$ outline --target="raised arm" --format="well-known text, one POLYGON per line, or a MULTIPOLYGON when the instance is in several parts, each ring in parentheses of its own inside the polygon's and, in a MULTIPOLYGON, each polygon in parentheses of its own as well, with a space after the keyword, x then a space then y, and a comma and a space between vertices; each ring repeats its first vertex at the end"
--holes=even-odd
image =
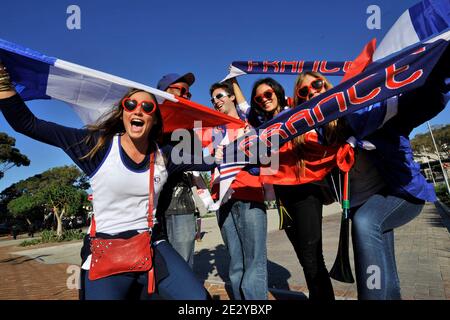
POLYGON ((380 128, 388 121, 395 116, 398 112, 398 96, 391 97, 392 98, 361 109, 350 114, 344 117, 346 121, 352 129, 354 134, 356 138, 361 139, 366 137, 380 128))
MULTIPOLYGON (((94 141, 89 145, 84 142, 89 132, 85 129, 79 129, 67 127, 51 122, 46 121, 39 119, 31 112, 22 99, 15 91, 13 87, 6 88, 6 86, 0 84, 0 88, 5 89, 0 91, 0 109, 6 120, 14 130, 36 140, 62 149, 86 174, 90 175, 101 161, 101 155, 87 161, 80 160, 80 158, 86 155, 95 143, 94 141)), ((5 69, 0 72, 5 78, 5 69)), ((0 69, 3 67, 0 62, 0 69)), ((2 79, 2 75, 0 75, 0 79, 2 79)))
POLYGON ((237 78, 232 78, 228 80, 232 85, 233 89, 236 99, 237 104, 247 103, 246 102, 246 100, 236 79, 237 78))
POLYGON ((245 119, 244 119, 245 121, 248 117, 250 109, 250 105, 247 102, 236 79, 237 78, 232 78, 228 80, 231 84, 233 88, 234 94, 236 98, 236 104, 238 108, 240 113, 242 114, 245 119))

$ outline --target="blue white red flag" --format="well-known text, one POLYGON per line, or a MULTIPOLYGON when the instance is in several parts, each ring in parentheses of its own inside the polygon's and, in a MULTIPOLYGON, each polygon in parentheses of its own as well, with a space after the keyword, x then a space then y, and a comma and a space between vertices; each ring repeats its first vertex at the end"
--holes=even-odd
POLYGON ((164 122, 164 132, 170 132, 178 128, 192 129, 196 120, 202 120, 202 126, 209 127, 231 123, 241 124, 241 121, 228 116, 192 101, 187 100, 145 85, 49 56, 25 47, 0 39, 0 59, 7 68, 17 91, 25 101, 37 99, 57 99, 68 103, 74 110, 85 124, 95 123, 98 118, 113 107, 131 88, 137 88, 154 94, 160 103, 166 101, 160 107, 164 122))
POLYGON ((376 50, 373 57, 374 61, 379 60, 401 50, 442 32, 450 27, 450 0, 424 0, 411 7, 402 14, 387 33, 376 50))

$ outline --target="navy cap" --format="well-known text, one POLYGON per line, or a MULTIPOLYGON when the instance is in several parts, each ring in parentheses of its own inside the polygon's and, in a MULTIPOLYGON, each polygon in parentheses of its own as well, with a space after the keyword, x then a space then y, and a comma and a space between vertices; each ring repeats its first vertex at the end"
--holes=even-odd
POLYGON ((164 91, 172 84, 179 82, 183 82, 188 84, 190 87, 195 81, 195 76, 191 73, 186 73, 186 74, 182 76, 176 73, 172 73, 170 74, 164 75, 159 81, 157 85, 157 89, 164 91))

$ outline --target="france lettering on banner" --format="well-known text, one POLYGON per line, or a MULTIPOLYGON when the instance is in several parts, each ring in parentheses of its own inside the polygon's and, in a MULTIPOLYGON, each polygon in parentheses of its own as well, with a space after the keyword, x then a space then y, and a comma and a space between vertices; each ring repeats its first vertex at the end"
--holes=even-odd
MULTIPOLYGON (((383 39, 373 56, 374 61, 381 59, 391 54, 409 46, 415 44, 443 31, 450 27, 450 0, 424 0, 411 7, 402 14, 383 39)), ((291 61, 283 60, 273 60, 255 61, 249 60, 247 61, 233 61, 230 66, 229 73, 222 81, 239 76, 249 74, 295 74, 307 71, 314 71, 319 72, 325 75, 342 76, 347 72, 353 61, 341 61, 341 62, 321 60, 310 61, 298 60, 291 61)))
POLYGON ((307 71, 312 71, 319 72, 326 75, 343 76, 349 69, 353 61, 345 61, 341 62, 321 60, 313 61, 307 61, 301 60, 291 61, 279 60, 271 61, 267 60, 263 61, 253 61, 235 61, 231 63, 229 75, 224 80, 234 77, 246 74, 296 74, 307 71))
POLYGON ((271 61, 267 60, 263 61, 254 61, 250 60, 248 61, 233 61, 230 66, 229 73, 222 81, 239 76, 247 74, 298 74, 307 71, 312 71, 319 72, 326 75, 343 76, 349 69, 353 61, 333 61, 319 60, 313 61, 297 60, 293 61, 279 60, 271 61))
POLYGON ((221 183, 219 203, 222 203, 235 176, 243 166, 239 161, 246 159, 247 163, 256 164, 261 162, 260 156, 273 153, 279 146, 301 134, 350 113, 384 100, 388 98, 421 86, 424 82, 446 48, 450 39, 450 30, 424 43, 422 42, 387 58, 369 65, 364 72, 344 82, 315 98, 276 117, 227 146, 223 163, 220 167, 220 171, 226 167, 228 172, 234 165, 237 172, 232 176, 228 174, 227 179, 222 179, 221 183), (270 138, 277 138, 280 144, 276 145, 270 143, 270 138))
MULTIPOLYGON (((391 28, 383 39, 380 45, 375 51, 373 57, 373 61, 385 59, 390 55, 398 52, 403 49, 427 38, 441 33, 441 38, 445 39, 446 31, 450 25, 450 1, 446 0, 424 0, 405 11, 391 28)), ((245 63, 241 64, 242 70, 232 64, 230 67, 230 72, 224 80, 246 74, 245 69, 245 63)), ((223 201, 222 194, 225 194, 233 181, 234 177, 221 181, 221 196, 219 202, 223 201)), ((281 124, 275 124, 275 129, 281 124)), ((312 121, 312 119, 308 118, 306 120, 312 121)), ((247 69, 249 69, 248 63, 247 61, 247 69)), ((325 121, 320 124, 325 124, 325 121)))

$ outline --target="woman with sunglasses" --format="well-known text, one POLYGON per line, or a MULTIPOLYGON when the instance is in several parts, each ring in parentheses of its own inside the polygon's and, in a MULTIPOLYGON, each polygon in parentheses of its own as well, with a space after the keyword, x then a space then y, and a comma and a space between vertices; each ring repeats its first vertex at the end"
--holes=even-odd
MULTIPOLYGON (((6 70, 0 62, 0 109, 13 129, 36 140, 61 148, 90 178, 93 195, 94 218, 91 224, 91 235, 104 239, 129 239, 149 231, 149 226, 154 225, 151 231, 152 246, 154 254, 153 264, 155 269, 156 291, 163 299, 206 299, 208 295, 201 282, 197 280, 189 266, 175 251, 166 240, 159 218, 154 216, 160 192, 169 174, 187 170, 211 170, 214 165, 176 164, 171 161, 172 147, 167 146, 159 147, 157 143, 161 136, 163 123, 162 118, 156 99, 152 94, 139 90, 130 90, 110 112, 105 115, 95 124, 83 129, 70 128, 36 118, 30 111, 12 85, 6 70)), ((82 252, 82 277, 81 281, 86 299, 118 300, 132 298, 147 297, 147 288, 152 278, 149 272, 124 272, 91 280, 89 274, 97 263, 92 257, 90 246, 91 237, 86 237, 82 252)))
MULTIPOLYGON (((450 69, 449 49, 447 49, 447 58, 441 58, 441 62, 436 66, 424 85, 415 90, 362 109, 345 117, 347 136, 351 135, 360 141, 364 139, 373 145, 367 150, 360 148, 355 148, 355 163, 350 172, 350 216, 352 220, 352 236, 358 299, 372 299, 381 300, 400 299, 400 284, 395 259, 393 230, 413 220, 421 211, 426 201, 434 202, 436 198, 433 187, 421 174, 419 165, 414 162, 410 141, 408 136, 415 127, 437 115, 445 106, 445 94, 449 92, 450 86, 444 83, 450 69)), ((325 78, 319 73, 307 73, 296 82, 296 91, 303 100, 309 100, 330 89, 319 85, 317 81, 325 78)), ((331 134, 342 134, 344 129, 341 127, 331 134)))
MULTIPOLYGON (((292 154, 295 159, 295 164, 291 169, 293 178, 284 177, 274 184, 274 188, 277 199, 288 212, 290 219, 282 226, 294 248, 304 272, 309 292, 309 300, 334 300, 334 294, 330 278, 324 262, 322 251, 322 234, 321 230, 322 220, 323 193, 320 185, 312 183, 303 183, 301 178, 303 167, 303 163, 298 155, 302 155, 302 148, 310 142, 317 143, 317 134, 314 130, 287 143, 287 147, 295 151, 292 154)), ((278 115, 288 108, 284 90, 280 84, 271 78, 264 78, 254 84, 251 96, 251 109, 249 113, 249 123, 256 127, 278 115)))

